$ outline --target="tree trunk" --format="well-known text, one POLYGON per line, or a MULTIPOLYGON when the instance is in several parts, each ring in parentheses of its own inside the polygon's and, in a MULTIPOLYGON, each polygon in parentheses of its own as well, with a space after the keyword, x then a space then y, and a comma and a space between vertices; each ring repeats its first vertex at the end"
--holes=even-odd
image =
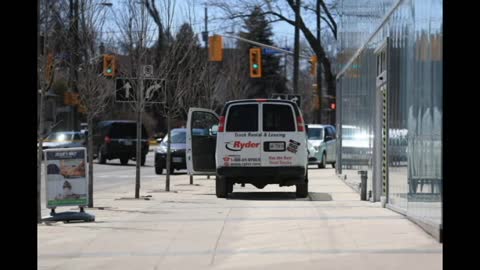
POLYGON ((92 128, 93 123, 92 118, 88 117, 87 123, 88 127, 87 145, 88 165, 88 196, 89 200, 88 203, 88 207, 91 208, 94 206, 93 191, 93 184, 94 180, 93 173, 94 169, 93 168, 93 126, 92 128))

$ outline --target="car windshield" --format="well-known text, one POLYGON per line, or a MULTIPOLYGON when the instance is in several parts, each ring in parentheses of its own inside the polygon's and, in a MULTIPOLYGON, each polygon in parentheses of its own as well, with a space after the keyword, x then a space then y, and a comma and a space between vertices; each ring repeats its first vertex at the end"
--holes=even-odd
POLYGON ((322 140, 324 136, 323 135, 323 128, 310 128, 309 126, 308 131, 308 139, 311 140, 322 140))
MULTIPOLYGON (((172 140, 171 143, 186 143, 186 131, 182 130, 172 130, 171 133, 172 140)), ((164 143, 168 142, 168 136, 167 134, 163 140, 164 143)))
POLYGON ((68 141, 72 141, 73 134, 71 133, 60 132, 56 132, 49 135, 45 140, 45 141, 58 142, 68 141))

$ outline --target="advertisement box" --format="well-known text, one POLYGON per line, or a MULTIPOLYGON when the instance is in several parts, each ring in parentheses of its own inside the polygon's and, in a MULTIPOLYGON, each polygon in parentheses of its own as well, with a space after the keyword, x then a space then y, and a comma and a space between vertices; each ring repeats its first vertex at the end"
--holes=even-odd
POLYGON ((47 208, 54 208, 60 206, 84 206, 88 205, 88 180, 86 167, 87 163, 86 158, 86 148, 59 148, 57 149, 49 149, 44 151, 45 156, 46 200, 47 208))

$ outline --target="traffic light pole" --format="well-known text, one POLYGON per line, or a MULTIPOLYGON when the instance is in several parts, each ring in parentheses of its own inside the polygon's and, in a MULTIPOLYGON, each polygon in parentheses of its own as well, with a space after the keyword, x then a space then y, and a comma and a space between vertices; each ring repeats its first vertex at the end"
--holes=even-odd
MULTIPOLYGON (((274 50, 285 53, 285 54, 294 55, 294 53, 290 51, 277 47, 270 45, 265 44, 251 40, 243 38, 238 36, 230 35, 221 35, 226 38, 231 38, 235 39, 251 44, 264 48, 268 48, 274 50)), ((299 58, 308 59, 310 59, 310 56, 299 54, 299 58)))
MULTIPOLYGON (((321 68, 321 64, 317 61, 316 75, 317 87, 317 92, 319 104, 318 108, 318 112, 317 119, 318 123, 322 123, 322 108, 323 108, 322 104, 323 100, 322 85, 321 68)), ((321 13, 320 1, 317 1, 316 5, 317 17, 317 39, 320 43, 321 41, 321 22, 320 11, 321 13)))
MULTIPOLYGON (((209 100, 211 96, 210 93, 210 75, 209 77, 210 72, 209 67, 210 65, 208 59, 208 52, 209 44, 209 40, 207 37, 206 41, 205 40, 206 47, 207 61, 206 65, 207 73, 207 92, 209 95, 209 100)), ((205 31, 207 34, 207 36, 208 38, 208 10, 206 6, 205 9, 205 31)), ((207 175, 207 179, 210 179, 210 175, 207 175)), ((191 178, 191 184, 193 184, 193 178, 191 178)))
POLYGON ((299 35, 300 37, 299 28, 299 24, 300 8, 301 0, 296 0, 295 10, 295 25, 294 46, 294 60, 293 81, 293 92, 294 94, 298 94, 298 87, 299 67, 299 55, 300 51, 299 44, 299 35))

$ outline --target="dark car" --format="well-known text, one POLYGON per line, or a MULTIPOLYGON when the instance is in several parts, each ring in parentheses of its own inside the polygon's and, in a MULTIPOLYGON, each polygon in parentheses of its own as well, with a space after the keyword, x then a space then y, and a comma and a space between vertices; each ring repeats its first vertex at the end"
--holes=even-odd
MULTIPOLYGON (((137 125, 135 121, 121 120, 112 120, 99 122, 94 131, 93 141, 94 145, 94 151, 97 155, 98 160, 100 164, 105 164, 107 160, 115 159, 119 158, 122 165, 126 165, 130 159, 135 160, 136 156, 136 151, 137 125)), ((149 146, 148 135, 144 126, 142 124, 141 156, 142 154, 141 165, 145 166, 146 155, 148 154, 149 146)))
MULTIPOLYGON (((186 169, 186 128, 177 128, 171 130, 171 138, 172 138, 170 146, 171 150, 171 167, 170 171, 172 174, 174 170, 186 169)), ((161 174, 166 167, 167 146, 168 140, 168 134, 163 139, 160 144, 157 148, 155 152, 155 170, 156 174, 161 174)), ((203 132, 203 129, 193 129, 195 134, 203 132)))

